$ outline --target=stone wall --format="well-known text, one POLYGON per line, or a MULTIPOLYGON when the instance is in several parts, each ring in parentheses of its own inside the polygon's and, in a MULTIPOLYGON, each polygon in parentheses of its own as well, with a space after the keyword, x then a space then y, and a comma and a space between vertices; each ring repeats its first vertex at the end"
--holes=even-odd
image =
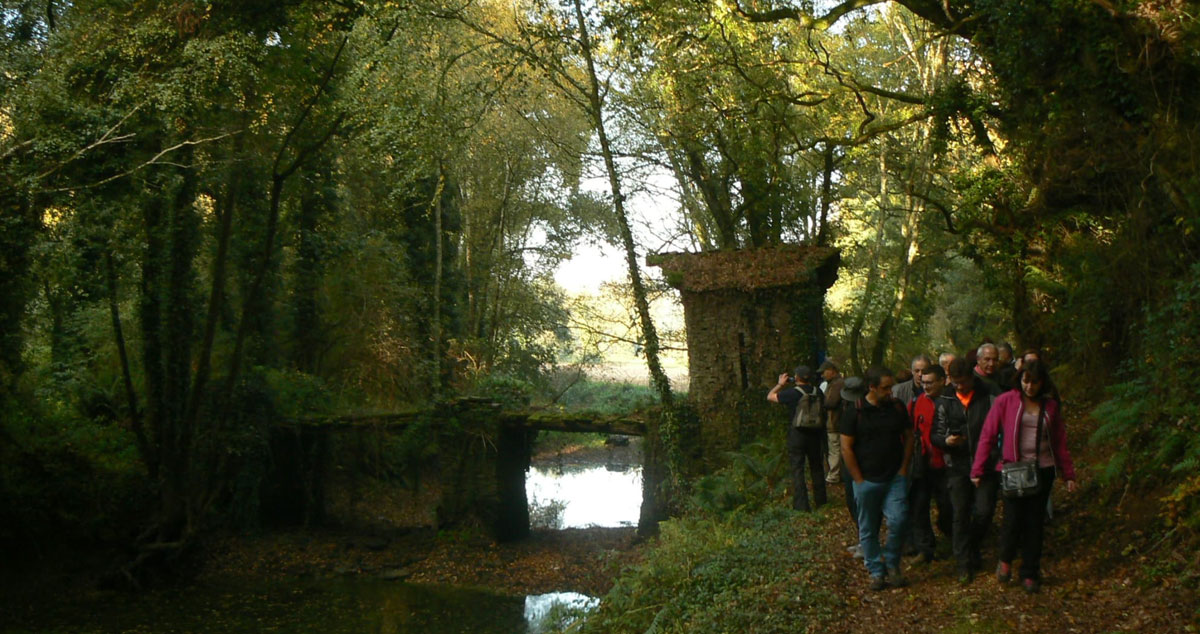
POLYGON ((766 394, 782 372, 790 372, 797 364, 806 363, 814 368, 823 343, 822 307, 824 300, 824 289, 814 286, 805 288, 775 288, 746 291, 727 289, 700 292, 682 291, 689 353, 690 396, 701 422, 701 442, 706 463, 711 466, 723 462, 723 456, 783 420, 787 415, 766 401, 766 394))
POLYGON ((661 268, 666 281, 681 292, 687 331, 690 384, 689 398, 699 420, 703 463, 709 468, 723 464, 728 453, 772 428, 782 428, 787 413, 766 401, 766 394, 781 374, 802 363, 815 368, 825 348, 824 297, 836 279, 841 256, 837 249, 794 244, 779 244, 761 248, 687 253, 665 253, 648 256, 647 263, 661 268))

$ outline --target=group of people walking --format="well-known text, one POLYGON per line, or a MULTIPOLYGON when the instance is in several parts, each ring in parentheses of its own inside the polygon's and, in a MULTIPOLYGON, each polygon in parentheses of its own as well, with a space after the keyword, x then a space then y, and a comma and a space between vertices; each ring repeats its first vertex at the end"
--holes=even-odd
POLYGON ((844 378, 833 361, 822 362, 815 375, 807 365, 780 375, 767 400, 790 407, 787 446, 792 467, 794 509, 808 511, 827 503, 826 484, 843 483, 847 508, 858 530, 858 541, 850 550, 864 559, 872 591, 908 585, 902 570, 902 555, 907 552, 927 563, 935 558, 936 537, 930 510, 936 503, 938 531, 950 538, 959 581, 969 585, 982 568, 981 544, 991 528, 999 498, 1005 502, 995 577, 1004 584, 1016 576, 1027 593, 1037 592, 1042 582, 1040 565, 1051 485, 1060 476, 1073 493, 1076 481, 1057 395, 1046 365, 1034 349, 1014 359, 1010 345, 985 343, 963 356, 943 352, 935 365, 929 355, 919 355, 911 361, 911 378, 897 377, 885 367, 870 368, 862 377, 844 378), (881 526, 887 524, 887 542, 880 543, 881 526), (806 470, 812 485, 811 505, 806 482, 806 470), (1012 565, 1020 554, 1019 571, 1012 565))

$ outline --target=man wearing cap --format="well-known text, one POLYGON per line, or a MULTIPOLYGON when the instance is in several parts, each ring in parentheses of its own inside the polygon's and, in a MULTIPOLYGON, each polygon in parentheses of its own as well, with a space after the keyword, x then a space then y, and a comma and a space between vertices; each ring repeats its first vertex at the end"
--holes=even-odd
POLYGON ((838 484, 841 480, 841 460, 840 437, 838 430, 838 421, 841 411, 842 400, 841 393, 844 382, 837 365, 830 360, 826 360, 819 366, 818 370, 823 380, 820 387, 825 396, 824 408, 826 413, 827 451, 827 471, 826 482, 830 484, 838 484))
POLYGON ((871 581, 870 590, 879 591, 889 586, 902 587, 908 584, 900 570, 902 547, 908 520, 907 492, 908 488, 907 471, 911 458, 913 433, 907 410, 891 396, 895 381, 892 371, 883 368, 872 368, 866 372, 867 394, 854 408, 854 414, 843 417, 840 427, 843 458, 852 479, 858 519, 860 545, 871 581), (881 552, 879 533, 884 520, 888 523, 888 539, 881 552))
MULTIPOLYGON (((804 473, 806 461, 811 475, 814 507, 818 508, 826 503, 827 499, 824 476, 823 447, 825 432, 821 425, 810 428, 791 423, 788 427, 787 444, 793 478, 793 509, 800 511, 811 511, 804 473)), ((786 373, 779 375, 778 383, 768 392, 767 401, 789 406, 789 421, 797 421, 797 407, 804 407, 804 398, 816 399, 823 405, 824 399, 820 390, 810 383, 811 370, 808 366, 802 365, 795 368, 793 378, 786 373), (787 387, 793 381, 795 386, 787 387)))

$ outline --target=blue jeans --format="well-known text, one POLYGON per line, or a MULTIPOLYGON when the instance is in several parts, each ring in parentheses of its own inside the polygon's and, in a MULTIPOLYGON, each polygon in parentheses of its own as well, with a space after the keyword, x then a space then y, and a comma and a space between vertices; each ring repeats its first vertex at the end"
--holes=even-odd
POLYGON ((900 569, 902 547, 908 521, 907 478, 898 474, 890 482, 855 482, 853 486, 857 507, 860 544, 868 572, 872 576, 883 576, 888 568, 900 569), (882 561, 879 533, 884 518, 888 525, 888 536, 886 545, 882 549, 882 561))

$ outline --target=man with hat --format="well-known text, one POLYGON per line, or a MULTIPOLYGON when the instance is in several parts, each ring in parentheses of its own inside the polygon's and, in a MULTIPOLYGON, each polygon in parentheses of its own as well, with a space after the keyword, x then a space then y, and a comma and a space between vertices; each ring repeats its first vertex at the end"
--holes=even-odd
POLYGON ((841 481, 841 462, 840 436, 837 426, 842 407, 841 391, 844 384, 844 380, 840 373, 837 365, 830 360, 826 360, 819 366, 818 371, 822 378, 820 388, 826 397, 824 405, 826 420, 827 448, 827 470, 826 483, 835 485, 841 481))
POLYGON ((778 383, 768 393, 766 400, 788 406, 790 415, 787 436, 787 446, 791 465, 793 484, 793 509, 800 511, 809 511, 826 503, 827 499, 824 476, 824 463, 822 447, 825 439, 825 430, 823 412, 824 397, 818 387, 811 384, 811 370, 807 365, 796 366, 792 378, 786 373, 779 375, 778 383), (804 472, 806 461, 811 475, 814 507, 810 507, 804 472))

